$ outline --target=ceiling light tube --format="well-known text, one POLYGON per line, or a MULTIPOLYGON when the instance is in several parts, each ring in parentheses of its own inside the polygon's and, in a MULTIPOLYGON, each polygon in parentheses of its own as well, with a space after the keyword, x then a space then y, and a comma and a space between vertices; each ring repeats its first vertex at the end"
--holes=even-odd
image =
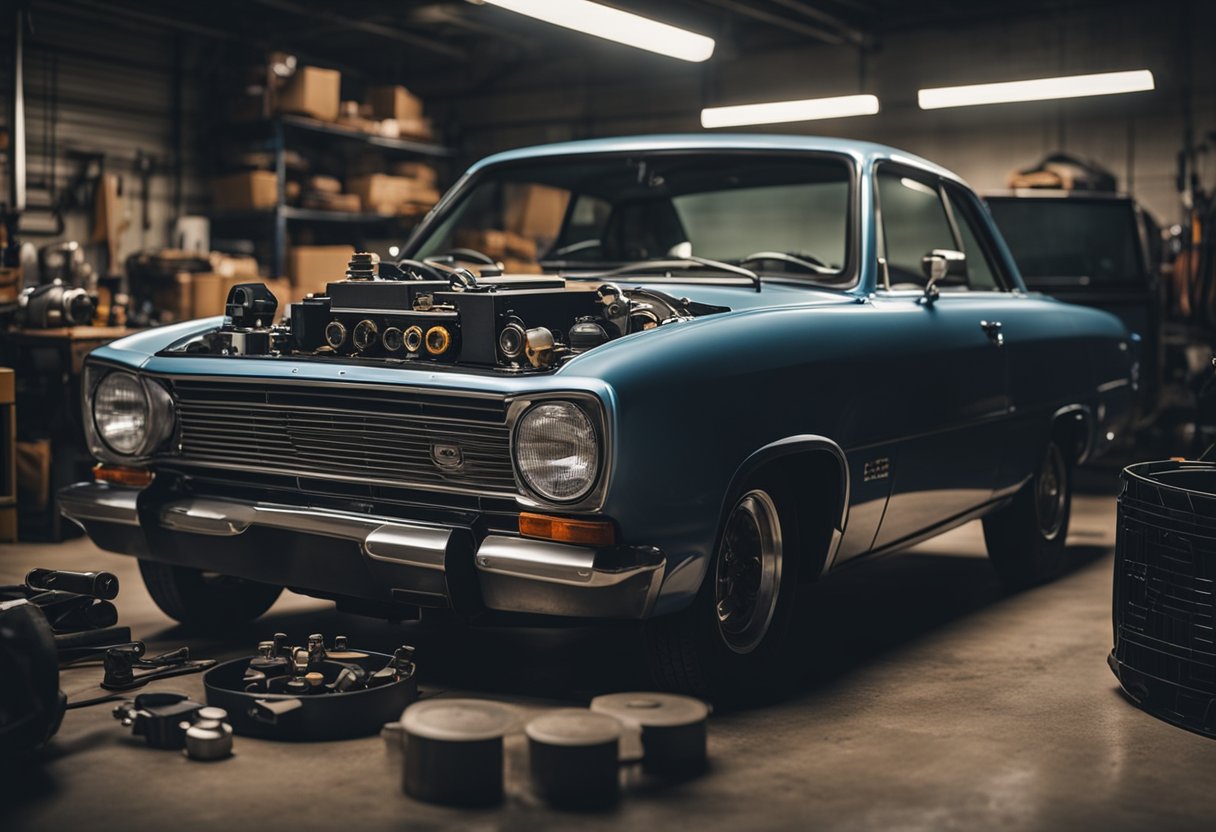
POLYGON ((556 25, 637 48, 692 62, 705 62, 713 53, 716 43, 712 38, 588 0, 480 0, 483 2, 556 25))
POLYGON ((920 109, 929 109, 990 104, 1061 99, 1152 90, 1156 87, 1150 70, 1129 71, 1059 77, 999 83, 921 89, 918 93, 920 109))
POLYGON ((837 97, 704 108, 701 113, 701 123, 704 128, 715 128, 804 121, 876 114, 879 110, 879 101, 875 95, 851 95, 837 97))

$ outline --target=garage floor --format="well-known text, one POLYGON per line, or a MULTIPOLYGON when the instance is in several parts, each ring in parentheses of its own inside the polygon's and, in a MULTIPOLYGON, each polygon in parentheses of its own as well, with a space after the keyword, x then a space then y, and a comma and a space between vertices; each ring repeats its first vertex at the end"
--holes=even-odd
MULTIPOLYGON (((1159 722, 1124 701, 1104 660, 1110 645, 1110 595, 1115 511, 1114 496, 1089 494, 1076 498, 1070 540, 1073 569, 1055 584, 1011 597, 1003 596, 984 557, 979 524, 972 524, 909 553, 843 572, 815 588, 805 620, 806 680, 792 700, 712 718, 710 730, 711 773, 695 782, 663 790, 636 789, 609 816, 559 814, 542 807, 523 789, 521 744, 508 745, 510 801, 499 811, 462 812, 413 802, 401 794, 396 767, 378 738, 327 744, 289 745, 237 738, 235 758, 215 764, 192 763, 177 753, 151 750, 124 733, 105 706, 70 712, 41 765, 5 779, 5 829, 311 829, 471 827, 481 829, 591 828, 774 829, 819 824, 839 829, 1210 829, 1216 816, 1216 792, 1208 775, 1216 769, 1216 743, 1159 722)), ((61 546, 17 545, 0 549, 0 582, 16 582, 31 566, 110 570, 121 576, 121 617, 154 651, 188 643, 198 657, 235 658, 276 629, 302 640, 309 632, 346 633, 355 645, 389 650, 403 639, 417 645, 423 689, 501 697, 530 708, 584 703, 596 692, 645 685, 632 630, 431 632, 409 625, 398 628, 337 613, 320 602, 288 595, 245 638, 223 643, 187 638, 153 607, 140 583, 134 561, 77 541, 61 546)), ((68 694, 95 683, 100 671, 79 670, 63 681, 68 694)), ((202 695, 199 676, 160 682, 160 688, 202 695)))

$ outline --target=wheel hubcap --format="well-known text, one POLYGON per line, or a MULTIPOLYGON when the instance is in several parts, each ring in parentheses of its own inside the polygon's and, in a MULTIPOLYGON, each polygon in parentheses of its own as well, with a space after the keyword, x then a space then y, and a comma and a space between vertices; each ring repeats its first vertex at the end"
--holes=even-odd
POLYGON ((1066 484, 1066 473, 1062 455, 1058 447, 1053 443, 1049 447, 1038 475, 1035 487, 1035 509, 1040 532, 1046 539, 1054 539, 1059 533, 1062 526, 1067 495, 1066 484))
POLYGON ((728 518, 716 566, 716 609, 720 631, 728 647, 738 653, 749 653, 759 645, 768 631, 776 607, 781 576, 782 544, 777 511, 769 495, 762 490, 747 492, 738 502, 728 518))

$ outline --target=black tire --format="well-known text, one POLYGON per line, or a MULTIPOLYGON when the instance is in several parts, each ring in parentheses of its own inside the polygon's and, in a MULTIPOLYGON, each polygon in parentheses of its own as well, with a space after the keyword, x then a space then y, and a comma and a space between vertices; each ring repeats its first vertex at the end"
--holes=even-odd
POLYGON ((1062 572, 1066 562, 1065 544, 1070 520, 1072 476, 1068 456, 1058 441, 1052 439, 1035 474, 1007 507, 985 518, 983 522, 985 540, 990 559, 1003 583, 1010 589, 1019 589, 1037 585, 1050 580, 1062 572))
MULTIPOLYGON (((694 603, 681 612, 647 621, 645 630, 648 662, 654 683, 662 689, 691 694, 724 704, 754 701, 774 695, 791 677, 787 637, 796 601, 799 560, 799 525, 792 494, 777 482, 758 480, 748 484, 732 502, 714 556, 694 603), (733 626, 719 615, 719 587, 734 586, 728 540, 734 533, 746 534, 746 520, 738 528, 731 525, 744 501, 758 497, 770 508, 777 526, 778 547, 776 584, 772 604, 757 605, 757 610, 771 607, 766 626, 760 627, 761 611, 733 626)), ((757 510, 755 504, 744 513, 757 510)))
POLYGON ((146 587, 154 602, 165 614, 193 630, 210 632, 230 630, 255 620, 272 607, 283 588, 232 577, 206 573, 199 570, 140 559, 140 571, 146 587))

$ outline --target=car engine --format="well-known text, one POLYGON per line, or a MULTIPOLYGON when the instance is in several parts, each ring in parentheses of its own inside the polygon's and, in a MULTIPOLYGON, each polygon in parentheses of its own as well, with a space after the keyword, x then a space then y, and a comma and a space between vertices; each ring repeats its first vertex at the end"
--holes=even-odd
POLYGON ((474 366, 517 372, 546 370, 621 336, 728 310, 646 288, 622 288, 614 284, 546 276, 503 276, 498 268, 482 266, 478 276, 470 270, 432 261, 402 261, 398 264, 377 263, 372 254, 358 253, 351 260, 344 279, 328 283, 324 294, 312 294, 293 304, 281 324, 273 324, 279 302, 263 283, 238 284, 229 291, 224 324, 218 329, 177 346, 170 352, 230 356, 309 356, 474 366))

